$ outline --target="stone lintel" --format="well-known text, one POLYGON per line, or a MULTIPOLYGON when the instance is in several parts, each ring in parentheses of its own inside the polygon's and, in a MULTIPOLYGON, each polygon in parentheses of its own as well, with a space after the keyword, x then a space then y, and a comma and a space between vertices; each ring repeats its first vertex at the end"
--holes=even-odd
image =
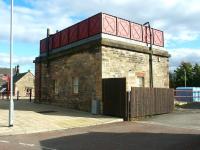
MULTIPOLYGON (((141 45, 131 44, 126 42, 118 41, 111 39, 103 38, 101 41, 101 45, 104 46, 111 47, 119 49, 130 50, 128 51, 133 51, 141 53, 150 54, 149 47, 141 45)), ((170 56, 170 55, 166 50, 162 50, 155 48, 153 48, 153 55, 164 57, 165 57, 169 58, 170 56)))

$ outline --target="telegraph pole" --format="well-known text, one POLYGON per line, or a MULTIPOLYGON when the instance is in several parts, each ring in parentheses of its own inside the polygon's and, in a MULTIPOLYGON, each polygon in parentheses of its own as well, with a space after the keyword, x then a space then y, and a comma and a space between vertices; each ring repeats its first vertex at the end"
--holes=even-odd
POLYGON ((12 63, 13 63, 12 59, 13 55, 13 0, 10 0, 11 4, 10 24, 10 100, 9 115, 9 127, 12 127, 13 125, 13 121, 14 109, 13 94, 13 68, 12 63))

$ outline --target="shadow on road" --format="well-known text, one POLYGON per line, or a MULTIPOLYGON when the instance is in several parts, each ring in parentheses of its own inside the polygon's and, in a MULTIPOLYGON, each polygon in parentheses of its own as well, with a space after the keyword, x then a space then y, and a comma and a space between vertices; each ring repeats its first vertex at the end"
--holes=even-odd
MULTIPOLYGON (((92 132, 90 133, 82 134, 78 135, 68 136, 40 141, 41 148, 42 147, 47 147, 58 150, 199 150, 200 148, 200 135, 188 134, 178 134, 156 133, 114 133, 96 132, 92 132)), ((46 150, 45 148, 42 150, 46 150)))

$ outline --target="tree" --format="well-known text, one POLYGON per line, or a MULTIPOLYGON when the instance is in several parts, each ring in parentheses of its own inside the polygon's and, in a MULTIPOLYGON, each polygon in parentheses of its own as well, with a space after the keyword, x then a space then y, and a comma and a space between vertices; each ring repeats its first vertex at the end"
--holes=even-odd
POLYGON ((178 68, 174 71, 175 73, 176 78, 175 79, 175 83, 176 87, 181 86, 185 86, 185 72, 186 74, 186 82, 187 86, 192 86, 193 80, 192 82, 193 71, 193 67, 191 63, 186 62, 182 62, 178 68))
POLYGON ((175 88, 175 73, 171 72, 169 72, 169 87, 171 88, 175 88))
POLYGON ((181 87, 185 86, 185 72, 186 74, 186 86, 189 87, 200 87, 200 65, 197 64, 193 65, 191 63, 187 62, 182 62, 179 67, 175 70, 174 71, 172 74, 171 72, 169 76, 170 80, 170 87, 172 88, 181 87))
POLYGON ((196 87, 200 87, 200 65, 196 64, 195 64, 193 68, 193 86, 196 87))

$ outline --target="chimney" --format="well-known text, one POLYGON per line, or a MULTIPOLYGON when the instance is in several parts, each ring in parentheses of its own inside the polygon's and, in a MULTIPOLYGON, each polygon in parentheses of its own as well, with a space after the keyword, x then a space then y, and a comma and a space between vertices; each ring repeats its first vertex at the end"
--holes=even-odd
POLYGON ((50 35, 50 30, 51 29, 47 28, 47 37, 51 36, 50 35))
POLYGON ((16 75, 20 74, 19 73, 19 65, 17 65, 16 68, 16 75))
POLYGON ((17 69, 15 65, 14 71, 14 75, 16 75, 17 69))

